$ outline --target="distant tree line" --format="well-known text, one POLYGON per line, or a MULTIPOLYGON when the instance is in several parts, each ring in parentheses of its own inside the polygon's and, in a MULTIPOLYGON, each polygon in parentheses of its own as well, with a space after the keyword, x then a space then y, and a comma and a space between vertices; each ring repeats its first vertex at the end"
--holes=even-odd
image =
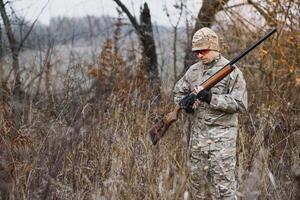
MULTIPOLYGON (((45 25, 38 22, 36 23, 27 39, 24 43, 24 47, 27 49, 35 49, 37 50, 46 47, 49 39, 53 40, 55 44, 64 44, 71 43, 77 40, 88 40, 93 37, 102 36, 109 36, 112 32, 113 26, 117 19, 107 16, 98 17, 92 16, 88 16, 84 17, 77 18, 61 17, 55 17, 51 19, 49 25, 45 25)), ((27 32, 30 27, 31 23, 23 19, 11 19, 11 26, 17 43, 21 42, 21 37, 27 32)), ((4 54, 8 54, 8 39, 4 31, 2 23, 0 25, 1 26, 0 30, 2 33, 3 50, 4 54)))

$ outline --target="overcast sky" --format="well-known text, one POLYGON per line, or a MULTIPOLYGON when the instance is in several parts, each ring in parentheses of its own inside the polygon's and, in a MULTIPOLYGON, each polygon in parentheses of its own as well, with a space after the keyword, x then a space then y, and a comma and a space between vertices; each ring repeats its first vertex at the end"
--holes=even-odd
MULTIPOLYGON (((29 20, 32 20, 36 18, 44 7, 45 7, 42 13, 39 18, 40 23, 48 24, 51 17, 61 16, 76 17, 84 16, 89 15, 94 15, 98 16, 105 15, 117 16, 116 3, 111 0, 15 0, 13 6, 17 13, 23 16, 29 20)), ((172 23, 176 22, 178 16, 178 12, 173 6, 177 0, 146 0, 148 4, 150 8, 153 23, 156 23, 162 25, 170 25, 170 21, 166 16, 164 9, 164 6, 168 8, 172 17, 172 23)), ((139 7, 146 1, 144 0, 121 0, 128 8, 132 13, 138 16, 139 12, 139 7)), ((190 15, 196 16, 199 9, 201 5, 201 0, 187 0, 188 4, 188 8, 187 9, 190 15)))

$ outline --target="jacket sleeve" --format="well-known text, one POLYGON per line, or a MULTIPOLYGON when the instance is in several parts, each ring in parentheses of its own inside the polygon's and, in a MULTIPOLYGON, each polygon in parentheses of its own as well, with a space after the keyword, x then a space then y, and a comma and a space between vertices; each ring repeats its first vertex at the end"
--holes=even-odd
POLYGON ((191 89, 190 89, 191 87, 189 81, 188 83, 187 75, 184 75, 175 85, 173 90, 174 98, 174 102, 178 104, 181 99, 186 95, 189 93, 190 93, 191 89))
POLYGON ((222 111, 227 113, 246 112, 248 103, 247 100, 247 96, 246 83, 243 76, 242 72, 238 69, 237 68, 237 72, 233 80, 230 81, 234 81, 233 82, 232 86, 227 89, 229 90, 227 94, 212 94, 212 97, 210 105, 211 108, 222 111))

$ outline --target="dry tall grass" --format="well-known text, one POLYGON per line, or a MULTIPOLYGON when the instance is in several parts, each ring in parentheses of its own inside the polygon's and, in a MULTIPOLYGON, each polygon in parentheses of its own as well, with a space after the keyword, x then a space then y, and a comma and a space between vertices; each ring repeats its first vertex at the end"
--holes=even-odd
MULTIPOLYGON (((107 40, 99 57, 99 61, 88 68, 87 73, 96 79, 89 89, 84 89, 75 77, 70 74, 65 76, 63 86, 58 93, 50 84, 56 81, 45 75, 45 90, 41 89, 40 94, 34 97, 27 95, 23 103, 23 114, 17 117, 20 126, 16 125, 15 116, 9 83, 1 82, 0 161, 0 192, 2 199, 156 199, 183 199, 187 174, 186 164, 187 156, 187 145, 189 125, 184 114, 180 115, 180 120, 169 131, 157 146, 152 146, 148 139, 147 130, 152 126, 158 115, 172 108, 171 94, 162 94, 159 106, 143 76, 142 67, 126 65, 126 60, 119 52, 114 50, 114 41, 107 40)), ((299 32, 281 31, 279 36, 267 42, 260 50, 254 52, 240 63, 247 79, 250 106, 247 114, 243 115, 240 120, 241 124, 238 145, 240 191, 239 195, 246 199, 299 199, 300 114, 299 55, 299 32)), ((236 44, 244 42, 249 43, 258 38, 256 33, 244 39, 240 30, 231 36, 223 35, 229 39, 242 38, 224 52, 239 48, 236 44)), ((72 69, 76 71, 78 67, 75 62, 72 69)))

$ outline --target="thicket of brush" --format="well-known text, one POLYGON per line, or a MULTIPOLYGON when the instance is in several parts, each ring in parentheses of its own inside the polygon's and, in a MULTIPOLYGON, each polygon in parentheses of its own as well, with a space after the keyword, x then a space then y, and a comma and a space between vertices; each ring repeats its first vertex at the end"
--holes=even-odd
MULTIPOLYGON (((181 114, 179 122, 171 128, 158 145, 152 146, 147 135, 147 131, 162 113, 170 111, 173 105, 170 93, 161 93, 159 104, 146 82, 142 60, 134 65, 125 58, 124 54, 139 57, 131 52, 118 51, 115 40, 108 39, 99 55, 98 62, 87 68, 87 73, 79 77, 74 74, 82 74, 82 66, 72 60, 66 73, 59 77, 50 71, 55 67, 55 62, 48 61, 47 70, 39 83, 43 86, 37 95, 31 95, 32 88, 27 88, 22 105, 16 105, 11 100, 12 92, 8 82, 1 82, 0 167, 0 192, 2 199, 183 199, 187 174, 186 164, 187 156, 187 142, 189 135, 189 124, 185 114, 181 114), (58 89, 53 86, 59 78, 64 84, 58 89), (14 113, 15 106, 22 106, 22 113, 14 113)), ((267 41, 264 45, 253 52, 239 63, 246 78, 249 98, 249 111, 240 117, 240 130, 238 142, 238 156, 240 188, 238 194, 246 199, 296 199, 299 194, 299 182, 300 118, 300 101, 299 64, 300 58, 299 33, 280 29, 278 35, 267 41)), ((251 33, 235 27, 230 34, 220 33, 224 43, 223 51, 227 57, 231 58, 244 47, 258 39, 263 33, 251 33)))

